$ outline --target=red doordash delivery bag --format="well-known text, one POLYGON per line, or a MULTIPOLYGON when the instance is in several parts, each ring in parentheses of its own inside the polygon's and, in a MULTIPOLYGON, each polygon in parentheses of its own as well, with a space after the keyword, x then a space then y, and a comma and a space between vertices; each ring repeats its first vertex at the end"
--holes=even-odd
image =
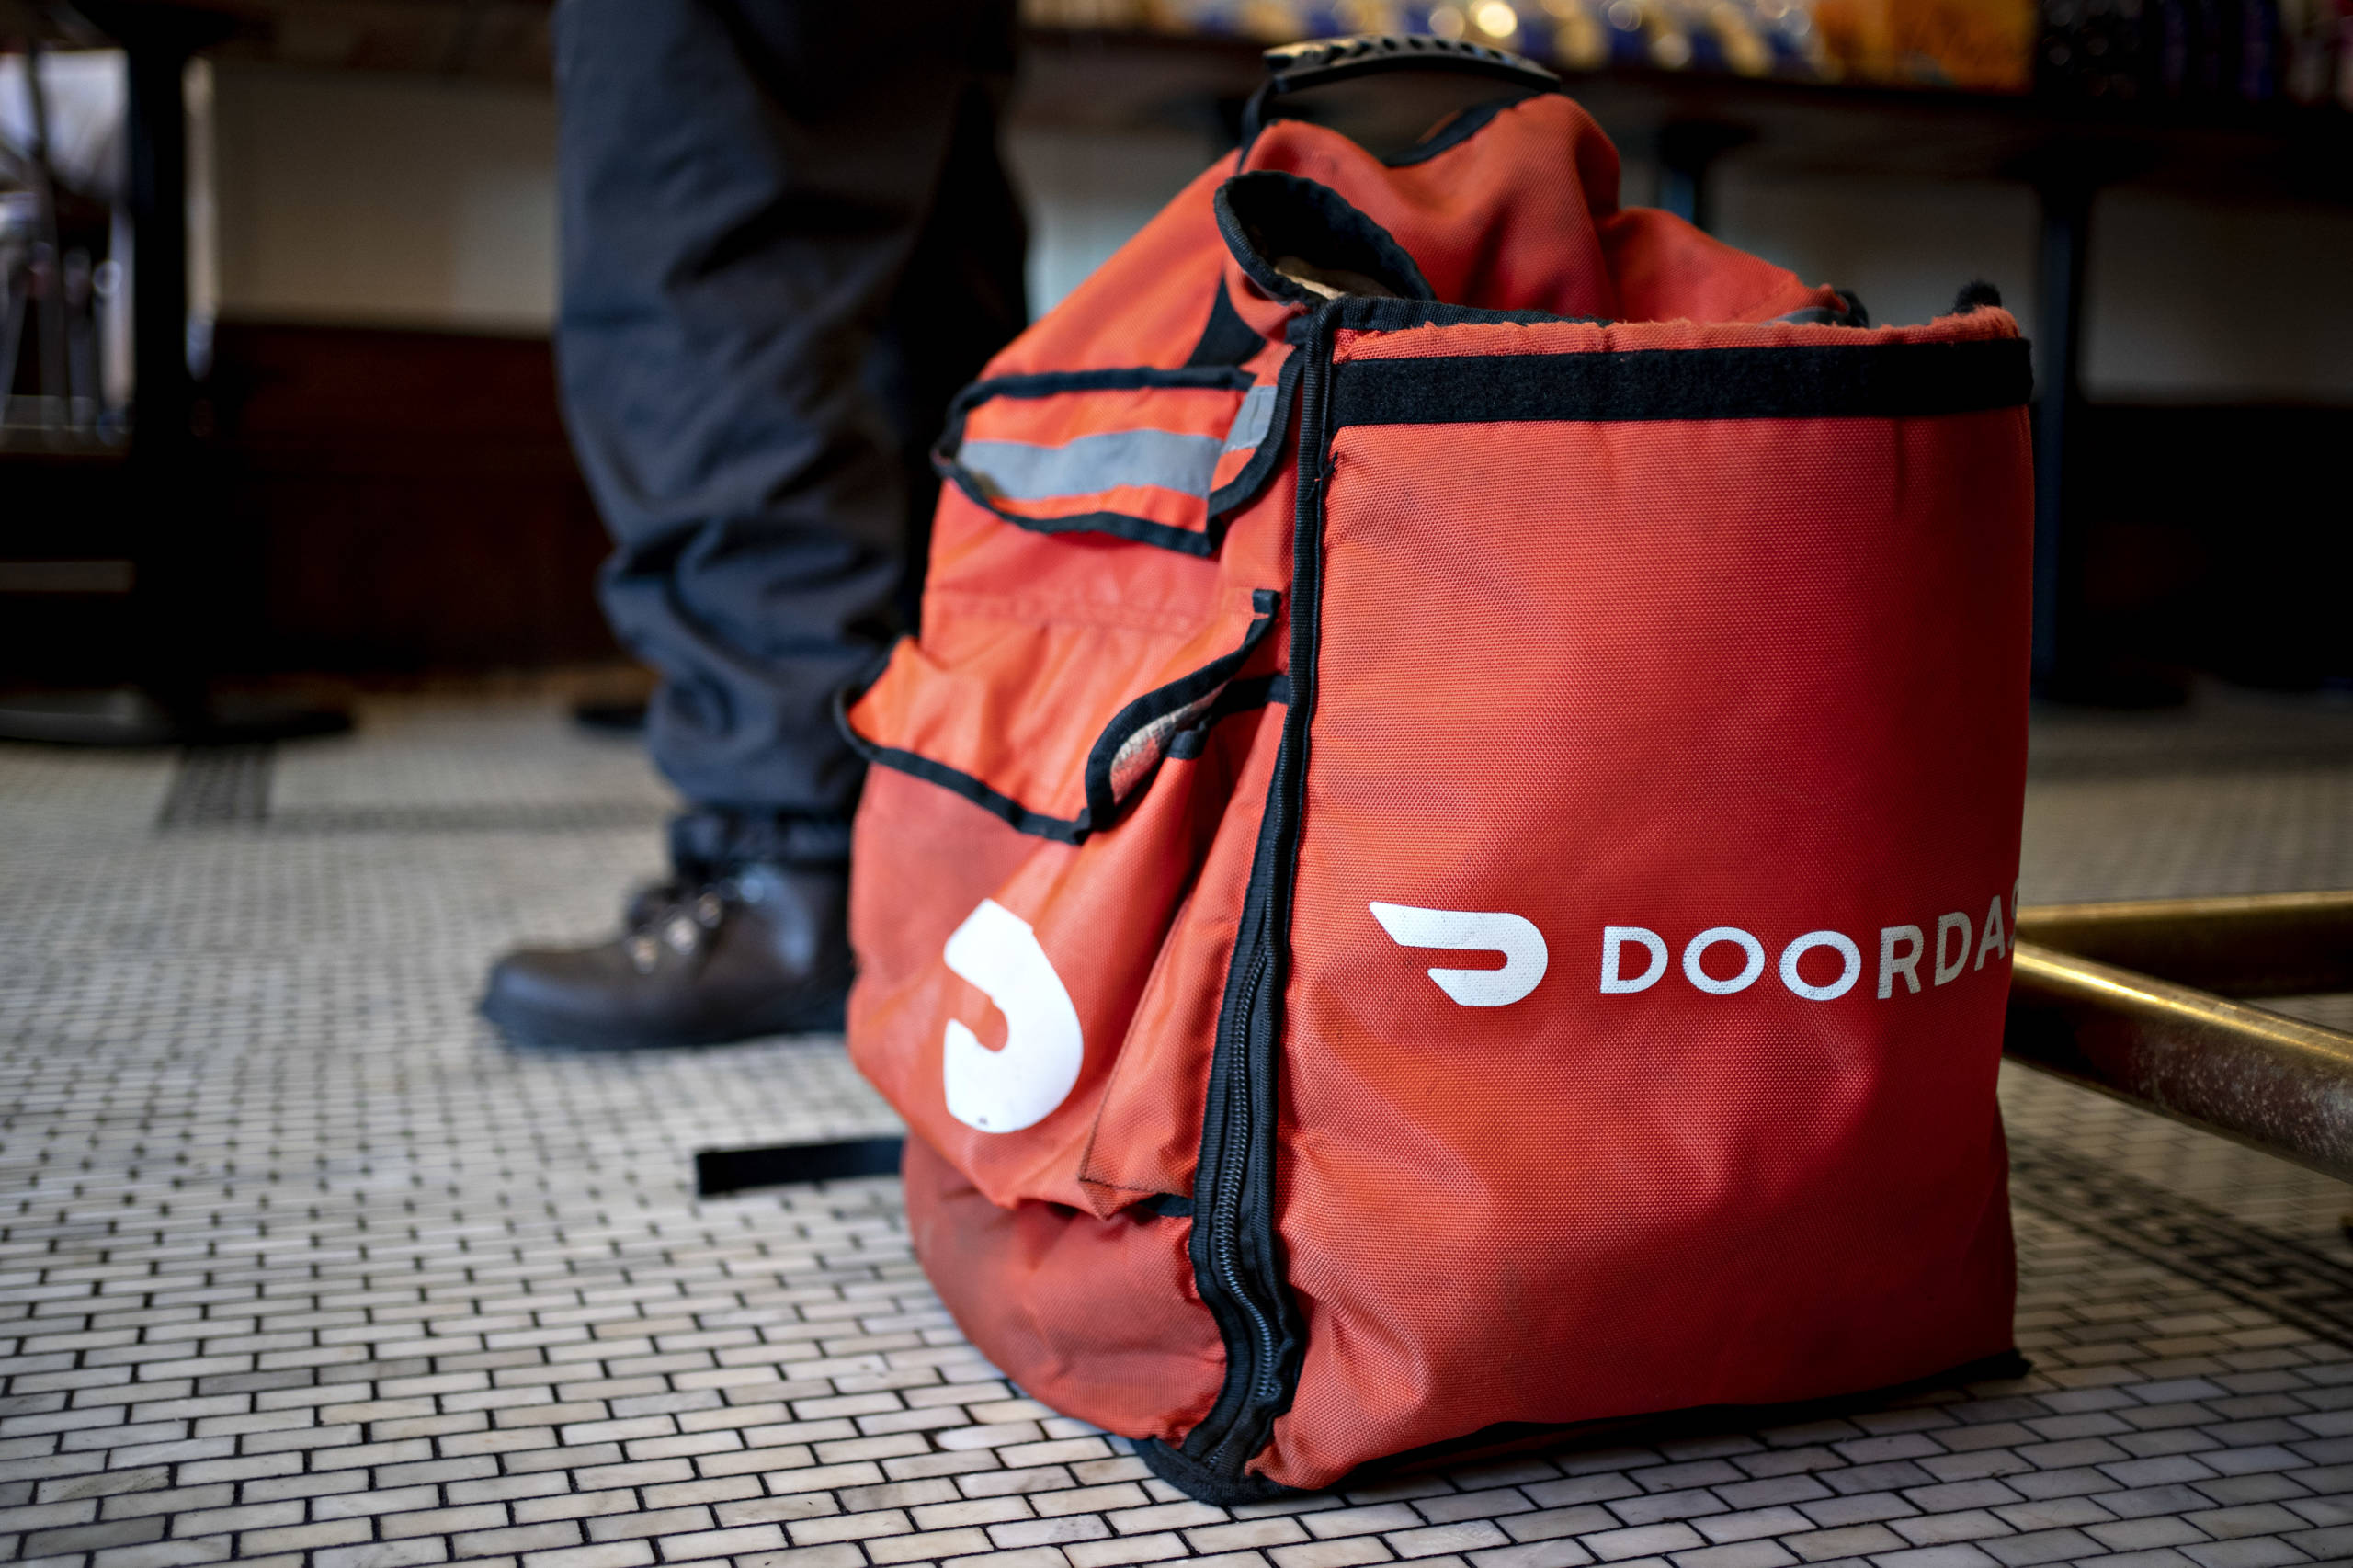
POLYGON ((1851 301, 1617 197, 1617 155, 1590 119, 1533 65, 1423 40, 1347 40, 1290 51, 1242 152, 1209 170, 958 400, 948 436, 922 631, 842 705, 845 727, 873 765, 856 830, 850 1051, 906 1119, 905 1199, 918 1256, 970 1339, 1033 1397, 1135 1440, 1158 1472, 1195 1495, 1230 1503, 1574 1423, 1865 1392, 2009 1352, 2014 1268, 1995 1084, 2007 980, 2025 764, 2030 514, 2027 349, 2008 314, 1985 304, 1915 327, 1869 327, 1851 301), (1489 72, 1502 94, 1386 162, 1331 130, 1278 113, 1295 86, 1404 62, 1489 72))

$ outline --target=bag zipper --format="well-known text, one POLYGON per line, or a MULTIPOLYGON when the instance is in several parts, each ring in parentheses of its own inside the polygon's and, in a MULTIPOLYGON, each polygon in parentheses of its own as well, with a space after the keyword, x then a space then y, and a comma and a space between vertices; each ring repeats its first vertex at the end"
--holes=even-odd
MULTIPOLYGON (((1277 1258, 1272 1213, 1274 1027, 1267 1005, 1279 957, 1267 936, 1268 879, 1255 876, 1236 945, 1211 1070, 1190 1243, 1198 1291, 1218 1322, 1227 1358, 1226 1381, 1211 1411, 1183 1444, 1186 1455, 1200 1469, 1235 1480, 1287 1399, 1282 1378, 1287 1345, 1296 1343, 1277 1258)), ((1271 788, 1257 856, 1270 869, 1279 835, 1276 817, 1282 790, 1271 788)))
POLYGON ((1247 1320, 1246 1358, 1231 1362, 1230 1380, 1243 1391, 1239 1406, 1204 1460, 1213 1470, 1238 1473, 1243 1460, 1228 1460, 1238 1437, 1263 1426, 1257 1410, 1279 1402, 1283 1392, 1277 1370, 1281 1358, 1281 1337, 1271 1306, 1260 1299, 1256 1282, 1247 1278, 1240 1244, 1255 1140, 1251 1100, 1252 1054, 1247 1037, 1257 1016, 1257 998, 1273 960, 1263 941, 1255 951, 1229 1046, 1234 1068, 1228 1080, 1220 1165, 1208 1219, 1209 1249, 1213 1275, 1227 1298, 1247 1320))
POLYGON ((1304 782, 1307 727, 1313 712, 1315 619, 1320 603, 1322 495, 1332 312, 1327 307, 1302 320, 1299 448, 1300 497, 1294 545, 1289 710, 1268 798, 1252 891, 1238 936, 1233 971, 1211 1074, 1211 1093, 1195 1196, 1196 1286, 1220 1323, 1229 1365, 1225 1384, 1211 1414, 1185 1441, 1184 1453, 1211 1471, 1237 1479, 1290 1400, 1304 1334, 1285 1286, 1274 1214, 1274 1138, 1280 975, 1304 782))

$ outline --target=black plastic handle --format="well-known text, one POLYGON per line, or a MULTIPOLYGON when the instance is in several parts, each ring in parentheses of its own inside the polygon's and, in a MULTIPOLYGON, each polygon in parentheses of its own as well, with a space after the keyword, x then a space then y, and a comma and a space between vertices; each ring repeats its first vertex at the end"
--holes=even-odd
POLYGON ((1368 34, 1313 40, 1268 49, 1263 56, 1269 78, 1250 98, 1242 117, 1240 142, 1246 150, 1269 117, 1274 100, 1289 94, 1367 75, 1403 71, 1436 72, 1495 77, 1533 91, 1560 91, 1563 85, 1557 74, 1528 59, 1487 46, 1423 35, 1368 34))
POLYGON ((1560 89, 1562 83, 1556 74, 1524 57, 1483 45, 1424 35, 1364 34, 1285 45, 1265 51, 1263 57, 1274 93, 1281 94, 1364 75, 1401 70, 1435 71, 1495 76, 1538 91, 1560 89))
POLYGON ((1530 60, 1490 47, 1418 33, 1357 33, 1351 38, 1321 38, 1266 51, 1266 85, 1251 94, 1243 112, 1243 148, 1246 151, 1273 116, 1273 104, 1286 94, 1391 71, 1444 71, 1454 75, 1486 75, 1537 92, 1560 92, 1560 78, 1530 60))

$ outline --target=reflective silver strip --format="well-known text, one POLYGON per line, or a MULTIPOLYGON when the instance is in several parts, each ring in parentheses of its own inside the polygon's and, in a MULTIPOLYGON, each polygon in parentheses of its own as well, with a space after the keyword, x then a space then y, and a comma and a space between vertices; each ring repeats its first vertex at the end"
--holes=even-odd
POLYGON ((1205 498, 1212 488, 1216 463, 1226 453, 1255 449, 1265 439, 1272 423, 1277 388, 1270 384, 1252 388, 1245 397, 1224 439, 1151 429, 1115 431, 1077 437, 1058 447, 1009 440, 967 440, 956 453, 956 460, 977 477, 989 494, 1006 499, 1029 501, 1101 493, 1121 485, 1148 485, 1205 498))
POLYGON ((1084 436, 1059 447, 1005 440, 965 441, 955 459, 975 475, 991 495, 1015 500, 1038 500, 1100 493, 1122 485, 1150 485, 1206 498, 1222 444, 1217 437, 1142 429, 1084 436))
POLYGON ((1275 409, 1276 383, 1256 385, 1247 392, 1231 427, 1222 449, 1226 453, 1255 449, 1263 442, 1270 427, 1275 409))

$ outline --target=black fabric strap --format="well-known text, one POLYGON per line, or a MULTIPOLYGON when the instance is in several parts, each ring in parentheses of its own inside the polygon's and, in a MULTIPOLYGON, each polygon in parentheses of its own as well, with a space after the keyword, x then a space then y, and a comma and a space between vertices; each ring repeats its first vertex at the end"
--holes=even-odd
POLYGON ((1511 421, 1605 422, 1721 419, 1925 416, 2024 405, 2032 389, 2027 343, 2016 338, 1946 344, 1912 343, 1351 360, 1334 368, 1332 425, 1479 423, 1511 421))

